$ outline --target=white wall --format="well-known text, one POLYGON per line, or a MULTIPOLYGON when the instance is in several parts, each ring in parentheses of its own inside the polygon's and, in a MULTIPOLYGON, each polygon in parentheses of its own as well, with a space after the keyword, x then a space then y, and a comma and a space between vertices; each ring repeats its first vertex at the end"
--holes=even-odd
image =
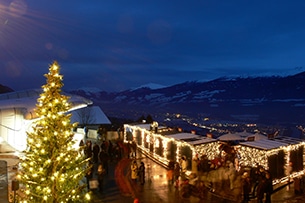
POLYGON ((11 109, 0 109, 0 135, 4 141, 14 148, 20 151, 24 150, 26 147, 26 131, 29 127, 31 125, 32 121, 26 120, 24 120, 23 115, 24 109, 13 108, 11 109))

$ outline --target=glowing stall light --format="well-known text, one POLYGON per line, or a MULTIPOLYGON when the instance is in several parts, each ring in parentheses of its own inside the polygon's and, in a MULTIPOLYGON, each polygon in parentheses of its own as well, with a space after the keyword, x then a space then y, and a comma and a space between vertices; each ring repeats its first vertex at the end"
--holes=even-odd
POLYGON ((159 148, 160 146, 160 144, 159 139, 156 139, 155 144, 155 148, 159 148))
POLYGON ((168 143, 168 139, 164 138, 162 141, 163 149, 163 157, 165 157, 166 158, 168 153, 167 148, 168 143))
POLYGON ((160 140, 159 142, 160 135, 156 134, 154 134, 152 133, 151 135, 153 139, 153 143, 151 143, 153 146, 153 151, 155 155, 157 155, 156 152, 157 148, 161 147, 160 146, 160 140))
POLYGON ((148 134, 146 137, 146 142, 149 143, 150 143, 150 136, 148 134))
POLYGON ((194 151, 199 154, 202 155, 206 155, 209 160, 212 160, 219 156, 220 151, 219 148, 219 144, 216 142, 211 142, 209 143, 208 143, 200 145, 194 147, 194 151))
POLYGON ((289 145, 285 147, 281 147, 286 151, 294 151, 299 149, 300 147, 305 146, 305 142, 300 142, 302 143, 291 145, 289 145))
MULTIPOLYGON (((305 171, 305 146, 304 146, 303 151, 303 168, 305 171)), ((305 143, 304 141, 303 144, 305 145, 304 143, 305 143)))
MULTIPOLYGON (((253 167, 262 166, 266 169, 269 169, 268 161, 268 157, 272 156, 273 155, 278 155, 278 153, 282 150, 284 151, 284 155, 285 165, 282 167, 286 168, 288 166, 290 159, 290 154, 291 152, 299 149, 299 147, 304 146, 304 142, 294 145, 283 146, 278 148, 267 151, 249 147, 241 146, 238 151, 241 158, 240 159, 240 164, 244 166, 249 166, 253 167)), ((288 176, 286 176, 279 179, 277 179, 273 180, 273 184, 283 183, 288 181, 288 176)), ((296 172, 290 175, 291 177, 292 178, 300 176, 304 174, 304 168, 302 171, 296 172)))
POLYGON ((182 144, 180 142, 176 142, 175 140, 177 148, 176 151, 176 161, 179 161, 180 157, 179 158, 180 154, 181 149, 180 149, 182 144))
MULTIPOLYGON (((164 164, 168 164, 167 156, 170 150, 168 146, 169 143, 172 142, 176 145, 176 162, 180 159, 182 146, 189 146, 193 154, 193 155, 197 153, 201 155, 206 155, 209 160, 214 159, 220 155, 219 143, 215 141, 194 146, 182 141, 171 138, 158 134, 156 134, 149 130, 133 126, 128 126, 134 133, 137 129, 141 129, 142 145, 137 144, 142 150, 150 154, 164 164), (163 151, 161 155, 156 153, 156 149, 160 147, 161 143, 163 147, 163 151), (148 143, 148 147, 145 147, 144 140, 148 143)), ((268 170, 269 168, 268 164, 268 159, 270 156, 277 155, 282 149, 284 152, 284 158, 286 163, 290 162, 289 161, 289 156, 290 152, 296 150, 300 147, 305 145, 305 142, 295 145, 291 145, 270 150, 263 150, 251 147, 243 146, 240 145, 235 148, 239 156, 239 166, 247 166, 254 167, 261 166, 268 170)), ((280 179, 273 180, 273 184, 280 183, 287 181, 288 177, 284 177, 280 179)), ((293 178, 304 174, 305 170, 291 174, 293 178)), ((304 163, 303 164, 305 169, 305 150, 303 150, 304 163)))
POLYGON ((243 166, 247 166, 254 167, 261 166, 265 168, 266 169, 268 169, 268 155, 276 153, 274 152, 278 153, 278 150, 272 150, 271 152, 267 152, 263 150, 260 150, 256 148, 241 146, 238 152, 240 156, 240 165, 243 166))
MULTIPOLYGON (((288 179, 288 176, 285 176, 285 177, 278 179, 274 179, 273 181, 273 185, 275 185, 281 183, 287 183, 288 179)), ((292 179, 298 177, 303 176, 305 174, 304 171, 304 170, 301 171, 292 173, 290 176, 292 179)))
POLYGON ((141 134, 142 145, 140 146, 144 146, 144 140, 145 134, 145 130, 142 129, 141 134))

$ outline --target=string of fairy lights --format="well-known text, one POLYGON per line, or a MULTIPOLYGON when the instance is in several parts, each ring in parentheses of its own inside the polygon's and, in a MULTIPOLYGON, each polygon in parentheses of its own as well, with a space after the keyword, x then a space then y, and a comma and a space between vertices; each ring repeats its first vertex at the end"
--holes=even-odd
POLYGON ((85 175, 88 161, 83 156, 80 150, 73 148, 74 143, 73 138, 74 134, 72 129, 78 124, 70 122, 70 114, 65 114, 69 109, 71 105, 67 96, 60 94, 62 85, 62 77, 59 73, 59 67, 56 62, 49 67, 49 73, 44 75, 47 79, 47 84, 42 87, 43 92, 38 99, 37 108, 35 112, 39 118, 34 124, 32 129, 28 132, 27 147, 25 152, 25 156, 21 162, 21 169, 17 176, 23 186, 19 202, 25 203, 32 202, 89 202, 90 198, 90 194, 85 191, 85 185, 79 184, 85 175))
MULTIPOLYGON (((145 152, 149 153, 165 165, 169 165, 168 164, 170 160, 167 157, 171 150, 169 143, 174 143, 177 147, 175 152, 176 156, 174 161, 178 161, 182 155, 182 148, 186 146, 190 148, 192 156, 194 156, 197 154, 205 154, 210 161, 218 157, 221 152, 219 148, 219 143, 216 141, 206 142, 202 144, 196 145, 192 145, 184 141, 167 136, 162 135, 162 132, 169 130, 166 128, 161 128, 156 132, 146 128, 141 127, 141 125, 133 125, 125 124, 124 128, 129 130, 125 130, 124 137, 125 142, 130 142, 130 136, 129 139, 126 132, 132 132, 132 140, 135 141, 137 136, 137 132, 140 132, 140 137, 143 142, 135 144, 145 152), (157 152, 161 147, 163 151, 161 154, 157 152), (150 148, 153 147, 153 150, 150 148)), ((280 147, 268 150, 264 150, 253 147, 241 145, 238 145, 234 147, 238 154, 238 161, 240 167, 256 167, 261 166, 267 170, 270 168, 268 160, 269 157, 274 155, 277 156, 282 150, 284 153, 284 164, 288 166, 290 159, 290 153, 300 148, 305 146, 305 142, 301 142, 297 144, 291 144, 287 146, 280 146, 280 147)), ((304 174, 305 160, 303 158, 303 170, 291 173, 290 177, 294 178, 304 174)), ((273 184, 276 184, 285 181, 289 178, 286 176, 278 179, 273 179, 273 184)), ((305 150, 303 150, 303 157, 305 158, 305 150)))

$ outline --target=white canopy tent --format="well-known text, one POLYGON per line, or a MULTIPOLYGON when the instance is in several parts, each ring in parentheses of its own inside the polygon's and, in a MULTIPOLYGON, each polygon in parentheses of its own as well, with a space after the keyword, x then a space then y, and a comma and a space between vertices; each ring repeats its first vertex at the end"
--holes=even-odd
POLYGON ((233 133, 228 133, 223 135, 222 134, 219 138, 218 136, 218 140, 223 141, 240 141, 245 139, 239 134, 237 133, 231 134, 233 133))
POLYGON ((71 122, 74 123, 76 122, 80 124, 101 125, 99 124, 111 124, 110 120, 108 118, 99 106, 88 106, 88 107, 80 109, 75 110, 72 112, 70 113, 72 114, 71 118, 71 122))

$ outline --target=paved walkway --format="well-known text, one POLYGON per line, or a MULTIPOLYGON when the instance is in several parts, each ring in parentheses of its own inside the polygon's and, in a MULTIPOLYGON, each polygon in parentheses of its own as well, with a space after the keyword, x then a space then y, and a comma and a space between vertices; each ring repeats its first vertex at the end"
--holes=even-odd
MULTIPOLYGON (((138 152, 137 157, 138 165, 142 160, 146 167, 146 184, 142 185, 138 183, 133 183, 130 178, 129 179, 131 185, 134 191, 133 194, 133 198, 139 198, 140 202, 151 203, 158 203, 162 202, 169 203, 179 202, 192 203, 197 203, 201 202, 208 203, 221 202, 232 203, 237 201, 232 201, 227 199, 223 199, 222 197, 210 192, 206 192, 204 198, 200 199, 192 196, 189 198, 182 198, 180 191, 173 186, 172 185, 168 186, 166 175, 167 169, 160 165, 143 154, 139 153, 138 152)), ((295 195, 294 184, 292 183, 289 190, 287 190, 285 185, 276 189, 271 198, 273 203, 305 203, 305 194, 301 195, 295 195)), ((255 199, 251 199, 250 203, 255 203, 258 201, 255 199)), ((126 174, 128 177, 130 176, 129 173, 126 174)))
POLYGON ((17 166, 20 160, 19 159, 14 153, 0 153, 0 161, 1 159, 2 163, 5 163, 6 169, 3 169, 2 172, 6 171, 5 172, 8 174, 0 174, 1 183, 7 184, 7 186, 5 187, 1 186, 0 189, 0 201, 1 203, 5 203, 12 202, 14 195, 13 191, 12 190, 12 182, 15 178, 15 177, 17 170, 17 166))
MULTIPOLYGON (((208 203, 216 202, 231 203, 232 201, 223 199, 210 192, 207 192, 205 198, 201 199, 194 197, 186 198, 182 198, 180 192, 174 187, 168 185, 166 175, 166 168, 160 165, 143 154, 138 153, 136 159, 139 164, 142 160, 146 167, 146 181, 144 185, 140 185, 139 183, 133 183, 130 179, 129 169, 130 167, 128 159, 125 159, 125 165, 121 165, 122 169, 121 174, 125 180, 125 188, 117 182, 117 175, 115 172, 119 161, 113 161, 109 163, 109 173, 107 177, 105 177, 104 184, 104 189, 101 193, 95 192, 93 196, 94 198, 94 202, 113 203, 117 202, 132 203, 134 198, 138 198, 141 203, 182 203, 197 203, 201 202, 208 203), (124 193, 122 189, 126 189, 127 186, 130 190, 124 193)), ((285 186, 275 192, 272 196, 272 203, 305 203, 305 195, 296 195, 294 191, 294 185, 293 183, 288 191, 285 186)), ((15 176, 16 172, 15 166, 19 163, 19 160, 14 153, 0 153, 0 160, 7 161, 7 166, 8 190, 12 198, 11 183, 15 176)), ((0 203, 8 203, 8 196, 4 195, 0 197, 0 203)), ((0 193, 3 194, 3 188, 0 188, 0 193)), ((254 199, 249 202, 253 203, 257 201, 254 199)))

